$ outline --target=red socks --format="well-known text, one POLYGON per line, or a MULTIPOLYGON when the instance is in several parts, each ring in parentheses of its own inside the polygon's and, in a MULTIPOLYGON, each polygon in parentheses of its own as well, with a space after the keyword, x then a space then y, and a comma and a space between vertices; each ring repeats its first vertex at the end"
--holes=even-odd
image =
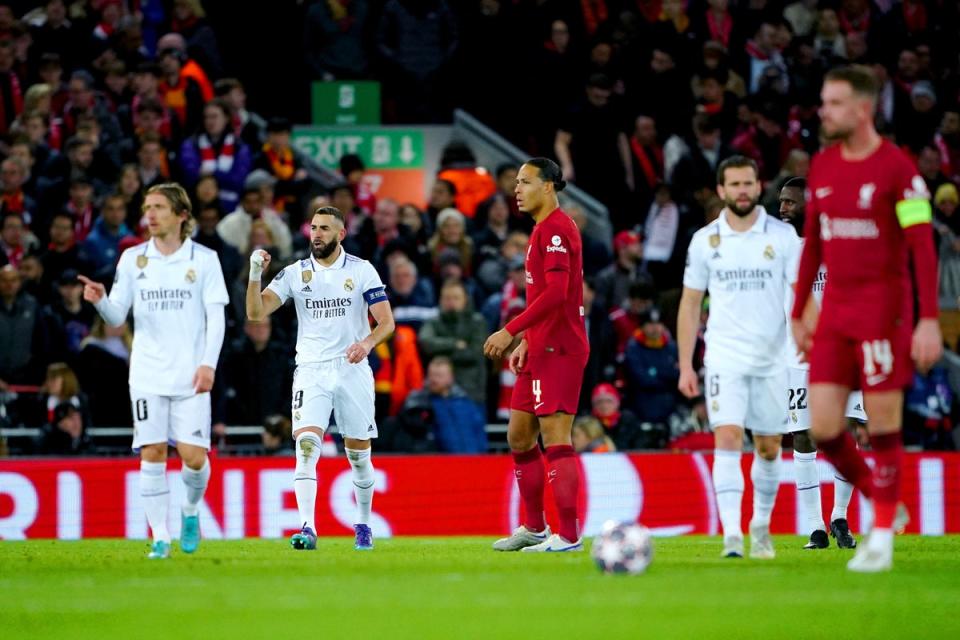
POLYGON ((558 534, 569 542, 576 542, 580 538, 577 508, 580 480, 580 467, 574 450, 571 445, 557 445, 546 448, 546 457, 550 465, 549 479, 557 507, 560 523, 558 534))
POLYGON ((545 465, 538 445, 526 452, 512 454, 515 462, 515 474, 523 504, 524 511, 521 523, 531 531, 540 532, 545 529, 544 511, 545 465))
POLYGON ((875 516, 875 526, 878 528, 891 529, 895 514, 897 504, 900 498, 900 473, 903 449, 900 432, 869 436, 875 457, 875 466, 872 479, 875 516))
POLYGON ((818 442, 817 445, 819 449, 837 470, 839 474, 845 478, 867 498, 871 497, 873 491, 872 473, 858 449, 855 442, 849 432, 844 431, 834 439, 818 442))

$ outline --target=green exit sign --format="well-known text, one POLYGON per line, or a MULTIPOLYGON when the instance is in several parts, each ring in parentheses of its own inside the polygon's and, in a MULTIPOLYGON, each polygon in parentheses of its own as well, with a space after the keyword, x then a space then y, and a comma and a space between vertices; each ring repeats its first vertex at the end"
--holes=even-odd
POLYGON ((317 125, 364 125, 380 123, 380 83, 371 81, 334 81, 332 82, 314 82, 312 86, 312 122, 317 125))
POLYGON ((328 169, 336 170, 341 156, 345 154, 358 154, 364 161, 369 169, 422 169, 424 165, 424 143, 422 131, 417 129, 377 127, 364 128, 316 127, 295 127, 293 133, 293 145, 300 151, 328 169))

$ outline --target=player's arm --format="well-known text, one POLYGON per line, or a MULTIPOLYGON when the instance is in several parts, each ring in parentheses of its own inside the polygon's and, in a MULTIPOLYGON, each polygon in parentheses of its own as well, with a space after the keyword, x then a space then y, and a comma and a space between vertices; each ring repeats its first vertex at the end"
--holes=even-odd
POLYGON ((346 355, 349 362, 357 363, 363 360, 378 345, 389 338, 395 330, 395 323, 390 304, 386 299, 386 295, 381 291, 379 295, 383 297, 382 301, 369 306, 369 310, 375 321, 376 325, 369 336, 347 348, 346 355))
POLYGON ((129 272, 129 260, 122 256, 117 266, 116 277, 108 297, 104 285, 82 275, 77 278, 84 284, 83 298, 87 301, 92 303, 105 322, 112 327, 118 327, 125 322, 133 301, 132 282, 129 272))
POLYGON ((572 181, 575 177, 570 149, 570 145, 573 137, 571 133, 559 128, 555 136, 554 148, 556 156, 559 161, 565 178, 572 181))
POLYGON ((942 340, 938 318, 938 272, 937 257, 933 245, 932 222, 932 209, 924 182, 920 176, 914 176, 910 187, 904 189, 904 199, 896 204, 896 214, 906 239, 916 281, 919 315, 919 319, 913 335, 911 355, 921 373, 926 373, 942 356, 942 340))
POLYGON ((277 294, 269 289, 264 289, 261 293, 261 280, 263 271, 268 267, 271 259, 268 252, 261 250, 257 250, 250 256, 250 273, 246 298, 246 310, 247 318, 254 322, 260 322, 279 308, 283 302, 277 294))
POLYGON ((704 290, 695 289, 684 286, 678 312, 678 341, 680 376, 677 388, 688 398, 693 398, 699 395, 699 387, 698 376, 693 367, 693 355, 699 329, 704 290))

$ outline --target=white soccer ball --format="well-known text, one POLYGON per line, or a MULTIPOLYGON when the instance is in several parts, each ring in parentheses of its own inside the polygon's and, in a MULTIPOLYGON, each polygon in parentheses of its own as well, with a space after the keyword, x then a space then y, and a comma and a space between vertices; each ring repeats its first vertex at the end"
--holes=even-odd
POLYGON ((650 531, 645 527, 636 523, 608 521, 603 526, 602 530, 594 539, 591 554, 598 568, 605 573, 623 573, 633 575, 643 573, 652 561, 653 555, 652 537, 650 531))

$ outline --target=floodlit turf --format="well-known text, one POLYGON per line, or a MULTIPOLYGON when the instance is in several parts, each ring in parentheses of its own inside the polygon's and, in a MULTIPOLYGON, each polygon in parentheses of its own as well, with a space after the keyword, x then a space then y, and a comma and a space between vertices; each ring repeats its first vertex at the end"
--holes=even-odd
POLYGON ((832 640, 878 638, 960 638, 960 537, 898 537, 895 571, 881 575, 854 575, 843 568, 851 553, 833 548, 815 552, 801 550, 802 538, 779 535, 775 561, 721 560, 719 538, 690 537, 655 540, 655 561, 645 576, 602 576, 586 554, 529 554, 493 552, 486 538, 402 538, 376 541, 375 552, 355 552, 350 538, 321 539, 315 552, 293 552, 285 541, 205 541, 196 555, 186 556, 175 546, 170 561, 148 561, 146 543, 116 540, 0 542, 0 637, 69 640, 76 638, 294 638, 304 640, 315 638, 568 638, 828 638, 832 640))

